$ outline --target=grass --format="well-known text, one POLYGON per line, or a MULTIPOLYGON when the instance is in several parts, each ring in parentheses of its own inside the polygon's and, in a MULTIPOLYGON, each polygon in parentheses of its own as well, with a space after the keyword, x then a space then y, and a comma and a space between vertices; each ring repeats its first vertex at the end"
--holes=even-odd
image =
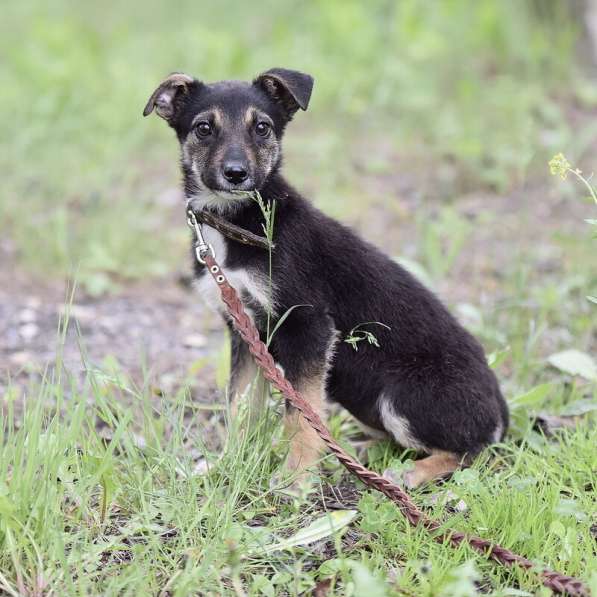
MULTIPOLYGON (((139 112, 162 75, 178 68, 210 80, 226 77, 248 78, 274 65, 300 68, 316 75, 313 105, 292 124, 286 143, 288 176, 327 212, 351 223, 431 285, 487 347, 511 407, 513 424, 507 439, 444 484, 413 493, 415 501, 450 527, 493 539, 541 564, 584 579, 597 594, 597 563, 595 557, 596 384, 571 370, 560 352, 574 348, 588 356, 595 353, 595 306, 585 297, 597 294, 592 234, 593 202, 582 203, 571 181, 548 180, 547 160, 560 149, 589 173, 594 166, 596 89, 582 74, 574 54, 580 30, 563 3, 493 1, 428 3, 422 0, 309 3, 275 2, 262 7, 226 0, 216 8, 195 2, 78 3, 58 0, 50 6, 34 0, 6 5, 0 25, 1 83, 6 117, 0 121, 0 166, 4 174, 0 199, 1 275, 17 269, 34 285, 76 276, 84 296, 114 293, 139 278, 157 286, 187 258, 188 233, 174 192, 178 179, 173 135, 157 119, 142 121, 139 112), (547 437, 531 425, 535 414, 575 416, 575 424, 547 437)), ((82 378, 60 364, 65 322, 56 342, 56 362, 26 387, 2 379, 0 485, 0 591, 13 595, 188 595, 299 595, 327 587, 328 595, 419 595, 453 597, 485 593, 497 596, 546 594, 533 574, 495 567, 465 545, 457 550, 434 543, 423 531, 410 529, 392 503, 352 482, 329 456, 312 495, 292 497, 272 481, 285 454, 278 423, 280 404, 275 400, 249 434, 229 421, 223 390, 214 404, 181 375, 177 389, 156 396, 154 378, 123 370, 109 353, 102 367, 88 364, 82 378), (300 545, 301 529, 333 519, 335 508, 356 512, 350 523, 316 542, 300 545)), ((405 468, 411 456, 386 443, 356 448, 357 431, 348 416, 337 412, 330 421, 334 436, 377 470, 405 468)), ((187 376, 224 379, 223 352, 208 363, 189 363, 187 376)), ((139 355, 139 370, 152 369, 139 355)))
MULTIPOLYGON (((476 581, 493 595, 530 595, 541 589, 535 576, 518 570, 506 571, 484 560, 465 545, 456 550, 434 543, 424 531, 410 529, 398 510, 382 496, 360 490, 351 493, 347 507, 358 511, 351 526, 314 544, 273 551, 271 546, 329 511, 321 497, 342 491, 343 470, 329 456, 323 464, 324 472, 312 496, 289 498, 280 486, 271 487, 271 479, 286 449, 278 434, 276 406, 272 406, 249 433, 238 433, 244 423, 222 430, 223 451, 209 449, 204 440, 208 418, 198 417, 185 389, 156 403, 146 387, 137 387, 120 371, 88 370, 83 385, 70 379, 67 372, 56 369, 27 400, 24 413, 16 418, 10 398, 4 400, 0 494, 1 588, 10 595, 75 594, 240 594, 259 595, 300 594, 329 579, 331 595, 359 595, 374 589, 376 594, 473 595, 476 581), (197 467, 197 450, 206 463, 197 467)), ((530 427, 527 408, 539 397, 525 396, 514 411, 514 435, 439 488, 414 492, 414 499, 449 527, 492 538, 537 562, 595 582, 594 531, 590 530, 594 507, 597 429, 586 420, 550 440, 530 427), (445 512, 462 500, 467 510, 445 512)), ((540 401, 554 411, 587 402, 585 388, 554 380, 548 399, 544 391, 540 401)), ((408 466, 407 456, 385 441, 368 449, 369 464, 377 471, 408 466)), ((337 414, 331 426, 344 443, 356 430, 346 416, 337 414)))

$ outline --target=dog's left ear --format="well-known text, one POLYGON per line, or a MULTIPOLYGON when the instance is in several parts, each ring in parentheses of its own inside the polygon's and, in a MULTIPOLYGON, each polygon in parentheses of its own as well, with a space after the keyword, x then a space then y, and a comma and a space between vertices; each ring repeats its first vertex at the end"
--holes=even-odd
POLYGON ((299 108, 306 111, 310 99, 314 81, 310 75, 296 71, 280 68, 275 68, 267 71, 258 76, 252 83, 261 88, 271 97, 282 106, 289 120, 299 108))
POLYGON ((172 73, 157 87, 150 97, 143 111, 143 116, 148 116, 155 109, 157 114, 171 124, 177 111, 180 107, 184 98, 189 92, 192 86, 200 85, 200 82, 186 74, 182 73, 172 73))

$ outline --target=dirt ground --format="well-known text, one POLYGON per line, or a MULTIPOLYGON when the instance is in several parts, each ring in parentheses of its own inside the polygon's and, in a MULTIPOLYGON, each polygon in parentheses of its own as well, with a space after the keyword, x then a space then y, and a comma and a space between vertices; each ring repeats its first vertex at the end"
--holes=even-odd
POLYGON ((141 378, 144 368, 150 379, 157 380, 171 388, 190 364, 205 356, 221 344, 223 332, 216 316, 204 312, 196 295, 173 274, 168 278, 130 285, 118 293, 95 298, 87 295, 80 289, 76 291, 71 306, 67 308, 69 292, 66 284, 44 284, 23 279, 6 279, 0 289, 0 361, 7 370, 5 380, 0 373, 0 387, 9 380, 17 386, 22 386, 32 379, 38 378, 54 361, 61 342, 60 322, 65 320, 68 312, 68 323, 62 353, 63 363, 68 371, 78 377, 84 374, 86 368, 100 366, 108 356, 134 378, 141 378))

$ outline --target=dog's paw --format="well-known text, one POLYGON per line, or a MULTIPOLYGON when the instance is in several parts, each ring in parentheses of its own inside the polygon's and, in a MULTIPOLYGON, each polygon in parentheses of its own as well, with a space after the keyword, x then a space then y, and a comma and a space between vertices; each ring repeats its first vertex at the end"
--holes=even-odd
POLYGON ((424 484, 426 479, 421 478, 420 471, 417 471, 416 466, 408 470, 404 470, 399 473, 389 468, 384 471, 382 476, 388 480, 402 488, 409 489, 414 489, 424 484))
POLYGON ((384 474, 387 478, 408 489, 417 489, 429 483, 439 482, 447 477, 460 467, 460 459, 457 455, 445 452, 436 452, 436 453, 416 461, 411 467, 398 474, 391 470, 386 470, 384 474))
POLYGON ((404 487, 408 489, 415 489, 425 484, 430 480, 415 467, 413 469, 403 472, 402 476, 403 480, 404 487))

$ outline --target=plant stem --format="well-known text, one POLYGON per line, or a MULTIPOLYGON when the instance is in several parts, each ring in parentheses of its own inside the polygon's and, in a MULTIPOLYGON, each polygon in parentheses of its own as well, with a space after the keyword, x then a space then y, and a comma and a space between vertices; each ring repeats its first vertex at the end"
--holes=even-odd
POLYGON ((594 188, 584 176, 575 170, 568 168, 568 172, 574 174, 577 178, 579 180, 583 183, 588 190, 595 203, 597 204, 597 195, 594 188))

